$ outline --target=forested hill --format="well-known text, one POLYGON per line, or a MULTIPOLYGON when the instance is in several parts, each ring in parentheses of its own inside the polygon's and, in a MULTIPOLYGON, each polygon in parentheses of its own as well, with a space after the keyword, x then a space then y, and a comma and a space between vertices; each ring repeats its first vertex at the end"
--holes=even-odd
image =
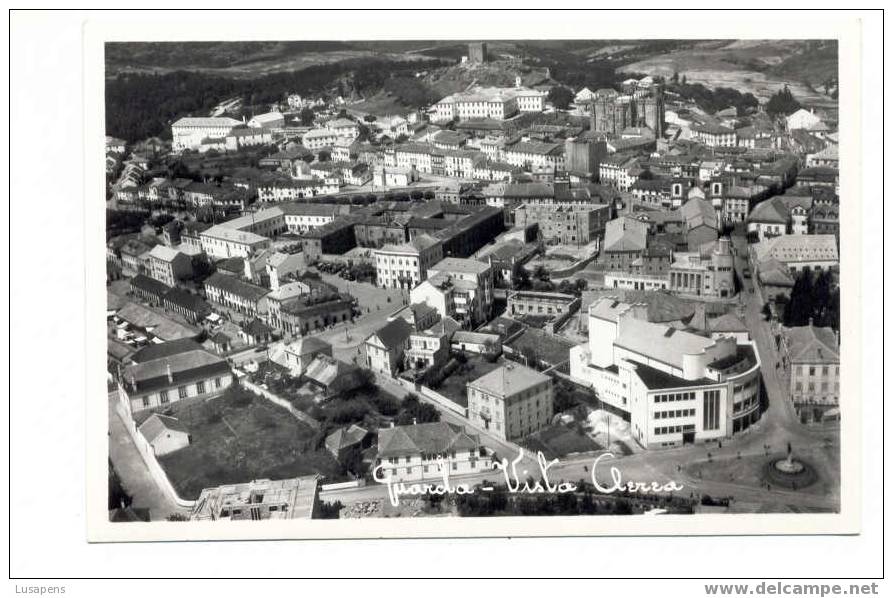
POLYGON ((106 80, 106 134, 132 142, 155 136, 170 138, 170 122, 185 115, 204 116, 221 101, 235 97, 241 97, 245 106, 262 106, 283 100, 289 93, 312 94, 332 92, 342 95, 374 93, 383 88, 388 80, 394 77, 411 77, 413 72, 442 66, 442 61, 435 59, 407 62, 373 58, 364 58, 308 67, 298 71, 273 73, 251 79, 239 79, 191 71, 178 71, 161 74, 139 73, 122 73, 106 80))

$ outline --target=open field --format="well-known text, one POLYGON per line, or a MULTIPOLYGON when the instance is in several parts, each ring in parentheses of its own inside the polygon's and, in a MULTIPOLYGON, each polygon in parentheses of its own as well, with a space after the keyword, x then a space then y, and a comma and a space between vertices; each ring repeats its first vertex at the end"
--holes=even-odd
POLYGON ((329 453, 315 448, 316 440, 312 428, 296 420, 290 413, 239 387, 234 387, 217 399, 191 404, 178 409, 176 402, 172 407, 174 414, 188 428, 191 440, 189 446, 158 459, 180 496, 189 499, 197 498, 203 488, 264 478, 279 479, 312 474, 324 474, 330 481, 340 474, 340 466, 329 453))
POLYGON ((801 103, 812 106, 834 107, 838 103, 829 97, 808 87, 804 82, 808 79, 817 89, 826 78, 837 78, 837 62, 836 51, 830 52, 828 48, 807 50, 807 44, 818 43, 799 40, 739 40, 735 41, 712 41, 700 42, 693 48, 658 54, 618 68, 618 72, 642 73, 670 78, 676 72, 685 76, 689 83, 701 83, 708 87, 730 87, 744 93, 749 92, 759 98, 767 98, 787 85, 801 103), (810 56, 819 51, 823 57, 820 63, 807 71, 796 67, 808 50, 810 56))
POLYGON ((195 42, 107 44, 107 75, 114 75, 125 72, 151 72, 162 74, 179 70, 185 70, 237 78, 251 78, 278 72, 298 71, 316 65, 329 64, 352 59, 373 57, 399 61, 411 61, 429 59, 424 54, 403 52, 398 48, 385 47, 379 50, 361 43, 343 42, 195 42))

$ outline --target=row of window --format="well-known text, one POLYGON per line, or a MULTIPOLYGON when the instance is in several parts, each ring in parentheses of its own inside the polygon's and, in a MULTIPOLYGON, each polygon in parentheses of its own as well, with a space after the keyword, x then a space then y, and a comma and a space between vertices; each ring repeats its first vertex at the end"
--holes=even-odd
MULTIPOLYGON (((795 372, 797 376, 802 376, 806 375, 807 370, 807 366, 800 365, 796 368, 795 372)), ((817 366, 808 366, 808 376, 815 376, 818 370, 817 366)), ((821 366, 821 374, 827 376, 830 372, 830 366, 821 366)), ((839 375, 839 366, 834 366, 834 375, 839 375)))
POLYGON ((654 403, 658 403, 693 400, 695 399, 695 392, 684 392, 682 393, 673 393, 657 395, 654 396, 654 403))
POLYGON ((661 419, 679 417, 689 417, 695 415, 695 409, 693 408, 691 409, 686 409, 666 411, 654 412, 654 419, 661 419))
MULTIPOLYGON (((807 391, 812 392, 816 390, 816 386, 814 382, 809 382, 807 385, 807 391)), ((826 392, 829 390, 829 382, 821 382, 821 391, 826 392)), ((802 391, 804 387, 802 382, 799 381, 795 383, 795 391, 802 391)), ((834 382, 834 391, 839 393, 839 382, 834 382)))
MULTIPOLYGON (((159 394, 161 404, 168 404, 170 400, 169 390, 162 390, 159 394)), ((183 399, 188 398, 188 390, 186 386, 179 386, 177 389, 179 399, 183 399)), ((196 390, 198 395, 204 394, 206 391, 205 381, 200 381, 196 383, 196 390)), ((219 390, 222 386, 221 378, 217 377, 214 381, 214 388, 219 390)), ((147 408, 150 406, 150 399, 147 395, 142 398, 143 406, 147 408)))
POLYGON ((694 431, 695 427, 693 424, 691 424, 680 426, 654 427, 654 435, 662 435, 680 433, 694 431))

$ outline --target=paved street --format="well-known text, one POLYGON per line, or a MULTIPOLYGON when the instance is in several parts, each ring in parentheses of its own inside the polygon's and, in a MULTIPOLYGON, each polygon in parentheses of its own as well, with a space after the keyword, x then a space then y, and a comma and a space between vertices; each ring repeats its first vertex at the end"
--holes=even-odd
POLYGON ((109 452, 110 458, 120 478, 125 490, 133 498, 132 507, 149 509, 152 520, 161 520, 173 513, 184 513, 185 511, 170 500, 158 486, 143 461, 115 408, 118 392, 111 392, 108 396, 109 440, 109 452))

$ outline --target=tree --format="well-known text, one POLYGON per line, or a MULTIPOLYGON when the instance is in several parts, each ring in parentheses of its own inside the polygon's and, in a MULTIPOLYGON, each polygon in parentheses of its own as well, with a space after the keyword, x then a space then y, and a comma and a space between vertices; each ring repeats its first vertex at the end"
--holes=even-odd
POLYGON ((371 114, 366 114, 363 118, 366 122, 371 123, 376 121, 377 117, 376 116, 371 114))
POLYGON ((769 100, 766 105, 766 112, 771 116, 787 116, 797 111, 802 106, 794 97, 786 84, 783 89, 775 93, 769 100))
POLYGON ((572 90, 566 87, 558 85, 551 88, 547 96, 547 100, 551 102, 557 109, 566 110, 574 98, 574 94, 572 90))
POLYGON ((410 393, 403 400, 400 412, 397 417, 397 423, 400 425, 406 425, 436 422, 440 421, 440 413, 431 405, 420 401, 417 395, 410 393))
POLYGON ((324 150, 319 152, 317 156, 317 160, 320 162, 327 162, 331 159, 331 155, 329 151, 324 150))
POLYGON ((313 110, 308 107, 306 107, 301 110, 300 115, 301 124, 305 126, 312 126, 314 119, 314 114, 313 110))
POLYGON ((679 75, 678 71, 674 71, 671 81, 674 83, 678 83, 679 81, 679 75))
POLYGON ((336 501, 332 503, 328 502, 321 502, 319 515, 320 519, 340 519, 340 512, 344 507, 340 501, 336 501))

